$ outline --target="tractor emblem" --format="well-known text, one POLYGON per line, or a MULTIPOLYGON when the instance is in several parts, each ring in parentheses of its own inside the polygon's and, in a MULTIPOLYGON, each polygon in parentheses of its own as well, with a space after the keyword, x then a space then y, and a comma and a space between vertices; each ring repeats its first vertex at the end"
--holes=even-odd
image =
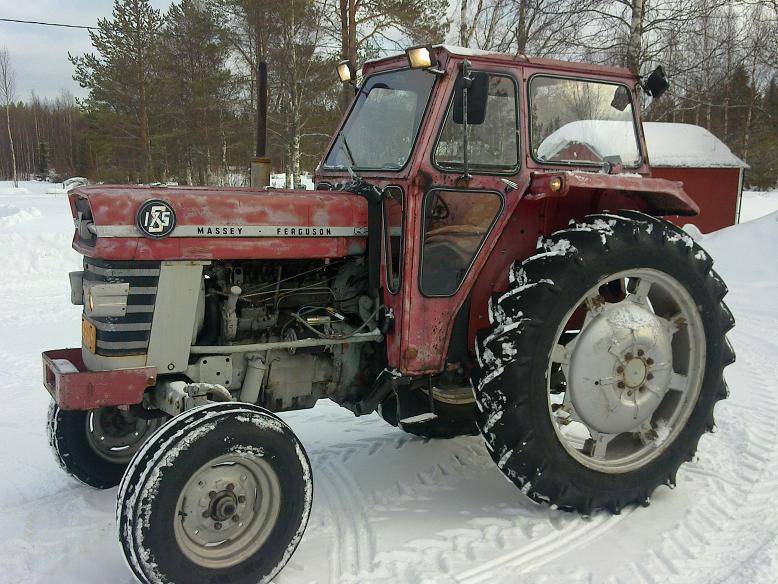
POLYGON ((176 218, 175 213, 171 206, 164 201, 158 200, 148 200, 141 205, 138 211, 136 221, 137 226, 145 236, 156 239, 160 239, 170 235, 176 225, 176 218))

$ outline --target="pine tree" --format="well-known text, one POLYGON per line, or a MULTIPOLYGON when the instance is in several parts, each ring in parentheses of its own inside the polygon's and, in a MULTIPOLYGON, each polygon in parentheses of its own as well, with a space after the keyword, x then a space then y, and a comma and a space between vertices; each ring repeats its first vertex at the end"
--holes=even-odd
POLYGON ((89 95, 84 104, 86 109, 94 111, 97 118, 103 122, 99 128, 104 133, 101 139, 113 141, 111 151, 128 161, 140 180, 148 181, 154 173, 152 154, 151 120, 154 85, 152 81, 157 57, 157 35, 161 21, 159 11, 152 8, 149 0, 115 0, 111 18, 98 19, 97 30, 89 31, 95 52, 79 56, 68 55, 75 68, 74 79, 83 87, 89 90, 89 95))
POLYGON ((162 116, 161 126, 164 131, 165 158, 175 179, 188 183, 207 184, 215 163, 221 163, 224 134, 222 126, 224 111, 228 109, 233 79, 227 67, 229 48, 224 39, 224 31, 200 0, 184 0, 179 4, 173 4, 164 19, 164 26, 160 35, 159 68, 159 81, 163 102, 167 105, 162 116))

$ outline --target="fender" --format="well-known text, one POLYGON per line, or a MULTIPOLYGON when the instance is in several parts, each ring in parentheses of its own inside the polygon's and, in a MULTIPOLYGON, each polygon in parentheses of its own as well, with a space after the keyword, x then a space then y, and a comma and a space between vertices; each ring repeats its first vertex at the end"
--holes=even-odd
POLYGON ((559 173, 539 172, 532 173, 529 189, 524 198, 531 200, 538 200, 551 197, 562 197, 570 195, 582 194, 588 191, 597 191, 602 194, 638 198, 645 204, 647 213, 658 215, 669 215, 692 216, 699 214, 699 207, 684 190, 682 182, 673 181, 634 174, 610 174, 576 171, 557 172, 559 173), (560 183, 554 179, 560 179, 560 183))

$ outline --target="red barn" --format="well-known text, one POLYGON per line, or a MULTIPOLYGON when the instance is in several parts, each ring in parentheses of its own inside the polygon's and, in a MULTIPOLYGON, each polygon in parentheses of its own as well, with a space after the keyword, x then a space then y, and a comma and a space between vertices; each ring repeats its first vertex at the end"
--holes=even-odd
POLYGON ((678 225, 692 223, 705 233, 738 223, 744 174, 747 164, 732 153, 724 143, 703 127, 688 124, 647 122, 643 123, 652 176, 683 182, 685 191, 696 201, 700 208, 700 215, 693 217, 668 217, 678 225))

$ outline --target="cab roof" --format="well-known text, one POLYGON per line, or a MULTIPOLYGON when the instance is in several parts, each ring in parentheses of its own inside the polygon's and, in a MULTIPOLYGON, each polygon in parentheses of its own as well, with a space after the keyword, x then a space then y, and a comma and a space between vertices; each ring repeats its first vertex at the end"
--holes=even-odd
MULTIPOLYGON (((522 54, 499 52, 442 44, 432 46, 436 53, 438 60, 445 64, 448 59, 453 58, 459 59, 466 58, 480 62, 489 62, 510 65, 520 64, 540 68, 571 73, 582 73, 626 78, 634 80, 634 75, 626 68, 527 56, 522 54)), ((383 58, 366 61, 362 68, 364 75, 407 62, 404 52, 383 58)))

